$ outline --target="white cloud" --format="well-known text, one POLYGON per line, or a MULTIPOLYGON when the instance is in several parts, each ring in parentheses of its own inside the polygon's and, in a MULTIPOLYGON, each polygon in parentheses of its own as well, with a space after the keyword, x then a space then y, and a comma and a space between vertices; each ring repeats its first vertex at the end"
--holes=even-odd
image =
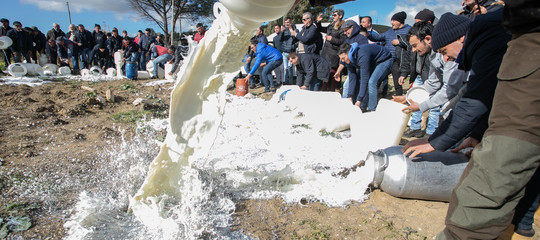
MULTIPOLYGON (((125 0, 116 0, 112 1, 110 0, 69 0, 69 6, 71 11, 75 12, 79 12, 87 10, 108 11, 119 13, 125 13, 132 12, 132 10, 129 6, 125 0)), ((43 10, 56 11, 67 11, 66 0, 21 0, 21 3, 26 4, 30 4, 34 5, 43 10)))
POLYGON ((434 11, 435 15, 437 19, 443 14, 447 12, 455 12, 461 9, 461 0, 453 0, 449 1, 441 0, 427 0, 429 1, 421 0, 398 0, 395 7, 386 17, 386 21, 381 24, 390 24, 391 17, 396 13, 402 11, 406 11, 407 15, 406 23, 412 25, 414 22, 414 18, 417 13, 425 8, 434 11))

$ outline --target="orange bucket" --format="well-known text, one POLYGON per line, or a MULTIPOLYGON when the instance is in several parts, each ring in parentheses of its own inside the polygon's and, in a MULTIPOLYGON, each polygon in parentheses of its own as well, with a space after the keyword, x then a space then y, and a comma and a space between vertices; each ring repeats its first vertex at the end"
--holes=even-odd
POLYGON ((236 95, 239 96, 244 96, 247 94, 248 90, 248 81, 244 78, 238 78, 236 81, 236 95))

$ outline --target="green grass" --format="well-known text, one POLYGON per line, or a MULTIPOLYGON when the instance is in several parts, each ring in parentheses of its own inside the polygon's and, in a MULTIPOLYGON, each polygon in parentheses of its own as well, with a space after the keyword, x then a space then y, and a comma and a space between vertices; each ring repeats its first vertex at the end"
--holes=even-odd
POLYGON ((129 123, 135 123, 138 121, 142 120, 148 113, 147 111, 141 112, 140 112, 136 110, 132 110, 127 112, 122 112, 110 115, 114 122, 120 123, 118 122, 129 123))
POLYGON ((135 88, 135 87, 133 83, 129 82, 126 82, 124 83, 120 86, 121 91, 122 90, 136 89, 135 88))

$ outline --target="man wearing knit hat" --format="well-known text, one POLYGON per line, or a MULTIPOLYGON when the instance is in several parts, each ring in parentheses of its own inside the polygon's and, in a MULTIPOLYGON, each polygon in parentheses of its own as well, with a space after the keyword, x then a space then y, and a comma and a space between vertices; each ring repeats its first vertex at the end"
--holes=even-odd
POLYGON ((392 68, 392 75, 394 83, 395 89, 395 95, 399 96, 403 94, 402 88, 398 81, 399 77, 399 67, 403 58, 402 54, 403 50, 407 46, 401 46, 397 39, 397 35, 401 34, 405 34, 409 31, 410 27, 409 25, 404 23, 407 15, 404 11, 396 13, 392 16, 391 21, 392 28, 385 32, 381 34, 372 34, 368 35, 368 39, 375 42, 385 42, 385 47, 391 52, 394 62, 392 68))
POLYGON ((433 24, 435 20, 435 17, 434 12, 428 9, 424 9, 417 13, 414 20, 416 22, 427 22, 433 24))
MULTIPOLYGON (((454 151, 458 151, 467 147, 474 146, 481 140, 488 125, 488 119, 492 105, 494 93, 498 82, 497 73, 507 46, 510 36, 504 30, 501 23, 503 10, 477 17, 473 23, 465 17, 447 13, 442 16, 434 30, 431 44, 434 51, 438 52, 443 55, 446 61, 453 61, 459 58, 459 68, 470 72, 468 84, 464 94, 459 100, 451 114, 428 139, 421 139, 409 142, 404 148, 405 154, 413 153, 409 157, 414 157, 419 154, 436 150, 444 151, 452 146, 461 139, 466 138, 454 151)), ((506 191, 506 187, 500 187, 514 177, 511 173, 505 174, 498 174, 489 178, 489 182, 479 181, 487 175, 504 171, 512 171, 511 168, 503 170, 499 168, 507 168, 490 159, 484 162, 475 161, 476 153, 473 153, 473 157, 465 170, 461 179, 452 194, 446 220, 446 229, 438 235, 436 239, 495 239, 502 233, 511 220, 511 216, 501 216, 496 213, 499 209, 499 203, 504 201, 497 196, 506 191)), ((492 148, 486 154, 494 157, 491 153, 496 150, 492 148)), ((500 148, 500 151, 513 152, 506 149, 500 148)), ((507 153, 501 152, 500 156, 507 153)))

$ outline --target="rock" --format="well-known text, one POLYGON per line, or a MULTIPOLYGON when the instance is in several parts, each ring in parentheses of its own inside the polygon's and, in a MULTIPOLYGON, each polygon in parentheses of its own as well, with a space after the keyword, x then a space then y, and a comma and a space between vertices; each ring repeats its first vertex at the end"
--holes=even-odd
POLYGON ((54 121, 53 119, 53 125, 65 125, 69 123, 69 122, 62 120, 58 118, 57 117, 54 121))
POLYGON ((133 105, 137 106, 141 104, 152 104, 149 100, 142 98, 137 98, 133 103, 133 105))
POLYGON ((111 89, 108 89, 106 92, 106 98, 108 102, 115 102, 115 97, 111 89))
POLYGON ((81 86, 81 88, 88 91, 93 92, 95 93, 96 91, 94 89, 87 86, 81 86))
POLYGON ((96 98, 101 104, 105 104, 107 102, 106 99, 100 96, 97 96, 96 98))
POLYGON ((74 138, 74 139, 81 140, 86 140, 86 136, 84 134, 78 133, 80 134, 76 134, 74 138))

